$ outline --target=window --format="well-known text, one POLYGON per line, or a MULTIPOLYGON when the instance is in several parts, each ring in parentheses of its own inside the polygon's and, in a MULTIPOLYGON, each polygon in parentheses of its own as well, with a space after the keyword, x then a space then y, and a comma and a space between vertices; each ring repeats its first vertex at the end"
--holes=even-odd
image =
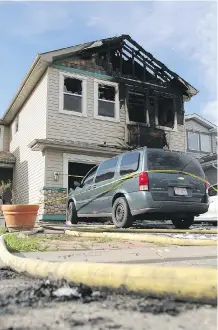
POLYGON ((89 185, 93 183, 94 178, 97 171, 98 166, 97 166, 93 168, 84 179, 84 182, 83 180, 82 185, 83 187, 89 185))
POLYGON ((188 149, 193 150, 199 151, 200 150, 199 141, 199 134, 191 132, 188 132, 188 149))
POLYGON ((200 137, 200 141, 201 151, 204 152, 211 152, 211 140, 209 135, 203 134, 205 135, 201 134, 200 137))
POLYGON ((142 123, 150 125, 149 124, 149 113, 147 107, 147 101, 146 99, 147 97, 146 93, 136 92, 134 91, 130 91, 128 94, 128 110, 129 122, 138 123, 142 123))
POLYGON ((175 112, 174 107, 174 99, 166 96, 162 96, 162 95, 157 97, 157 114, 156 123, 158 126, 172 128, 174 127, 175 112))
POLYGON ((60 94, 60 112, 81 116, 82 115, 86 115, 86 79, 85 77, 81 77, 61 74, 60 77, 60 89, 61 87, 60 94))
POLYGON ((125 154, 122 158, 122 160, 120 166, 120 175, 126 175, 126 174, 134 172, 138 170, 139 165, 140 153, 138 152, 130 152, 132 153, 125 154))
POLYGON ((115 173, 116 167, 118 160, 118 158, 114 158, 109 160, 108 160, 104 162, 100 165, 98 170, 97 173, 95 181, 97 183, 103 181, 108 180, 113 178, 115 173))
POLYGON ((200 164, 197 159, 188 154, 181 154, 177 152, 166 151, 162 150, 147 149, 147 166, 148 170, 172 170, 185 171, 204 178, 205 176, 200 164))
POLYGON ((210 187, 208 191, 208 194, 211 198, 213 196, 217 196, 218 194, 217 189, 217 185, 214 185, 210 187))
POLYGON ((117 84, 108 82, 103 82, 95 81, 95 117, 101 119, 105 119, 113 121, 118 121, 119 119, 119 103, 118 88, 117 84))
POLYGON ((212 146, 211 145, 211 136, 206 134, 188 131, 187 134, 187 146, 188 150, 202 152, 210 153, 211 151, 212 146))

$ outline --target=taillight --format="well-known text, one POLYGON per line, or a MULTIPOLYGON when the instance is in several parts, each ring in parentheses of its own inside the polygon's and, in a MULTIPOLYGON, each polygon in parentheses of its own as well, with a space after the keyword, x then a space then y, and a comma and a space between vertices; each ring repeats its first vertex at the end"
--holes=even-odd
POLYGON ((149 189, 149 178, 147 172, 142 172, 141 174, 140 172, 139 179, 139 190, 142 191, 148 191, 149 189))
POLYGON ((208 180, 206 179, 205 185, 206 193, 208 193, 209 187, 210 186, 208 180))

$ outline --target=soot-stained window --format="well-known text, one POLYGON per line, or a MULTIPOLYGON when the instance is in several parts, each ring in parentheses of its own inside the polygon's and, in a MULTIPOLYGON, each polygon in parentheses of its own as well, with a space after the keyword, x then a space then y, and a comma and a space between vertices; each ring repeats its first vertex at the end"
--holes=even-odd
POLYGON ((158 114, 158 124, 161 126, 163 126, 171 128, 174 126, 174 114, 175 116, 174 108, 174 104, 173 99, 168 97, 158 96, 157 100, 158 114))
POLYGON ((80 113, 82 113, 82 99, 83 95, 82 80, 76 79, 77 78, 64 77, 64 110, 68 111, 72 111, 80 113))
POLYGON ((98 115, 101 116, 115 118, 115 99, 116 91, 114 86, 110 86, 101 84, 98 84, 98 115))

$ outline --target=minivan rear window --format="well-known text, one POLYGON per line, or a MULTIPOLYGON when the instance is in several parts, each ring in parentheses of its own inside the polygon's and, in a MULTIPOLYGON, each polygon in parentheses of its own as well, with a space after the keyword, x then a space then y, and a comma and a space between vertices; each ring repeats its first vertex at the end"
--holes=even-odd
POLYGON ((147 149, 147 164, 148 170, 175 170, 188 172, 193 174, 204 178, 206 176, 205 175, 201 166, 197 159, 188 154, 168 151, 151 149, 147 149))
POLYGON ((138 152, 132 152, 125 154, 122 158, 120 166, 120 175, 125 175, 131 173, 132 173, 138 170, 139 165, 140 153, 138 152))

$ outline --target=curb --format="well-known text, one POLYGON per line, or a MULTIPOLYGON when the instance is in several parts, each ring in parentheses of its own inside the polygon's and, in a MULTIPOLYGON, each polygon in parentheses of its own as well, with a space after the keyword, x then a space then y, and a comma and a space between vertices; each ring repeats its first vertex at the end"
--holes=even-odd
POLYGON ((107 232, 92 232, 84 231, 81 229, 77 231, 71 230, 67 230, 66 229, 65 234, 70 235, 76 237, 85 237, 100 238, 104 237, 109 238, 121 240, 128 240, 145 242, 150 243, 168 245, 191 246, 217 246, 217 242, 216 240, 212 240, 188 239, 184 239, 167 237, 155 236, 139 234, 119 233, 107 232))
POLYGON ((205 234, 209 234, 214 235, 218 234, 218 230, 214 229, 208 229, 210 230, 204 229, 201 230, 193 229, 184 230, 180 229, 158 229, 154 228, 148 229, 140 229, 136 228, 128 229, 122 229, 116 228, 111 225, 104 225, 106 226, 98 225, 72 225, 71 227, 63 226, 41 225, 44 229, 55 230, 60 230, 65 231, 69 229, 70 230, 69 228, 75 228, 76 231, 93 232, 106 232, 127 233, 175 233, 173 234, 182 233, 205 234))
POLYGON ((203 303, 209 303, 215 305, 217 301, 217 271, 213 269, 161 267, 152 267, 123 264, 108 264, 61 262, 50 262, 38 260, 19 257, 12 254, 7 250, 4 239, 5 234, 0 237, 0 257, 5 265, 18 272, 27 273, 34 277, 57 279, 62 279, 79 284, 82 283, 90 286, 103 287, 108 287, 114 289, 118 289, 124 287, 128 290, 134 292, 142 293, 158 297, 163 296, 171 296, 180 301, 185 300, 197 301, 203 303))
MULTIPOLYGON (((85 226, 87 227, 79 226, 72 226, 72 228, 78 231, 84 231, 90 232, 88 231, 95 232, 107 232, 126 233, 175 233, 173 234, 181 233, 206 234, 214 234, 212 235, 218 234, 218 231, 214 229, 208 230, 204 229, 200 230, 192 229, 187 230, 177 229, 158 229, 154 228, 148 229, 124 229, 114 228, 111 226, 104 226, 106 227, 100 226, 85 226)), ((63 226, 62 229, 64 229, 63 226)))

